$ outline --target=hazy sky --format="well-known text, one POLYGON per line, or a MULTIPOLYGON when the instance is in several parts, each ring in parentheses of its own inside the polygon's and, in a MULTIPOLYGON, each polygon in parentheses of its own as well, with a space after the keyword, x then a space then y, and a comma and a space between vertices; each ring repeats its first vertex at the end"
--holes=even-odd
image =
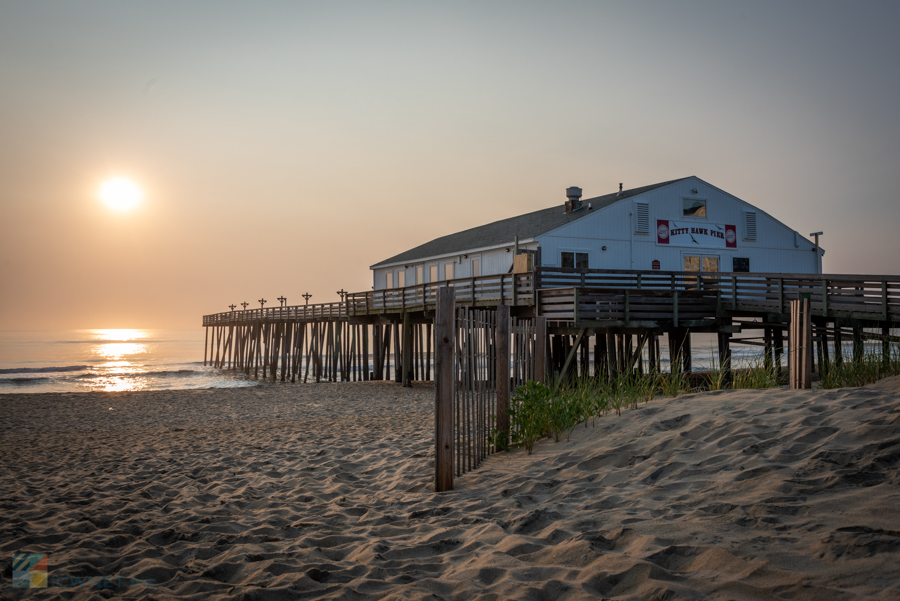
POLYGON ((308 290, 316 303, 337 300, 336 290, 363 291, 372 287, 369 265, 438 236, 563 202, 566 186, 581 186, 588 197, 693 174, 767 211, 803 234, 824 229, 825 272, 900 274, 900 35, 900 2, 484 2, 47 2, 0 2, 0 329, 135 327, 199 327, 202 314, 227 310, 227 304, 285 295, 295 305, 308 290), (129 175, 147 191, 141 207, 114 214, 95 196, 100 183, 112 175, 129 175))

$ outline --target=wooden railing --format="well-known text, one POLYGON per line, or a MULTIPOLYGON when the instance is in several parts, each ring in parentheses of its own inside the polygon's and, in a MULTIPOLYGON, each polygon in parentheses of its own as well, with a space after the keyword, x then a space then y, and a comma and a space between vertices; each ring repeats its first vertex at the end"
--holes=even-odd
MULTIPOLYGON (((554 268, 539 268, 535 275, 542 303, 565 305, 560 297, 551 302, 548 292, 553 289, 585 289, 596 295, 602 289, 615 295, 610 298, 595 297, 594 302, 610 302, 611 315, 623 315, 625 308, 625 290, 630 292, 629 305, 645 303, 661 305, 665 313, 665 305, 674 304, 674 292, 678 291, 679 309, 687 299, 716 297, 716 309, 760 313, 787 313, 789 301, 806 297, 810 298, 812 315, 828 317, 842 317, 880 321, 900 321, 900 276, 826 275, 743 273, 711 273, 603 270, 585 270, 554 268), (667 291, 654 301, 637 300, 636 292, 648 299, 650 291, 667 291), (616 292, 621 299, 614 301, 616 292)), ((699 310, 703 304, 694 299, 693 303, 699 310)), ((688 319, 688 313, 679 313, 680 319, 688 319)), ((641 312, 629 312, 633 320, 641 312)), ((574 304, 574 293, 570 292, 570 303, 574 304)), ((564 292, 556 292, 552 296, 565 296, 564 292)), ((653 313, 652 308, 644 317, 653 313)))
POLYGON ((552 322, 570 322, 576 325, 586 322, 614 321, 634 323, 664 321, 673 321, 676 327, 681 322, 715 318, 717 314, 718 293, 714 291, 678 290, 650 290, 583 288, 571 287, 539 290, 539 313, 552 322))
POLYGON ((438 288, 453 286, 457 306, 483 307, 500 305, 527 306, 535 304, 535 289, 540 290, 539 312, 547 311, 548 320, 570 320, 564 316, 575 317, 575 289, 581 290, 577 312, 579 320, 619 320, 630 321, 672 318, 677 307, 678 320, 688 320, 707 310, 706 317, 713 317, 716 309, 755 313, 788 313, 788 301, 809 296, 813 315, 900 322, 900 276, 825 275, 753 273, 708 273, 580 269, 541 267, 530 273, 483 276, 409 286, 403 288, 351 293, 341 302, 226 312, 204 316, 203 326, 262 321, 305 321, 377 314, 434 310, 438 288))
POLYGON ((456 302, 457 306, 495 306, 499 304, 514 305, 533 305, 533 274, 507 274, 464 278, 447 281, 421 284, 400 288, 358 293, 352 293, 348 295, 352 315, 379 313, 392 313, 410 311, 431 310, 435 307, 438 289, 449 285, 454 288, 456 302))
POLYGON ((311 321, 316 319, 342 317, 347 316, 346 303, 335 302, 306 305, 250 309, 238 311, 232 311, 203 316, 203 325, 208 326, 265 321, 311 321))
POLYGON ((204 316, 203 325, 208 326, 239 323, 251 321, 307 321, 365 315, 413 311, 434 310, 438 289, 449 285, 454 288, 457 306, 487 307, 500 304, 529 306, 533 304, 533 273, 483 276, 421 284, 399 288, 346 294, 343 302, 264 308, 226 312, 204 316))

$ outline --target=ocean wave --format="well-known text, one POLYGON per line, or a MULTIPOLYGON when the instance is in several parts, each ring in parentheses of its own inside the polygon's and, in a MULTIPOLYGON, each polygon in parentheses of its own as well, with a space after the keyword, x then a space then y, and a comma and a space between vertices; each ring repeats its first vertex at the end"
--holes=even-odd
POLYGON ((26 385, 38 383, 45 381, 50 380, 50 378, 44 377, 36 377, 34 378, 0 378, 0 385, 26 385))
POLYGON ((162 377, 173 376, 183 376, 188 374, 193 375, 202 375, 202 373, 196 370, 186 369, 179 369, 181 370, 159 371, 149 371, 144 373, 144 375, 149 376, 158 376, 162 377))
POLYGON ((66 372, 77 371, 89 369, 89 366, 83 365, 78 365, 76 366, 44 367, 34 368, 22 368, 0 369, 0 374, 10 374, 43 373, 66 372))
POLYGON ((114 372, 105 373, 94 371, 76 376, 77 379, 90 379, 116 377, 117 378, 137 378, 183 376, 190 375, 206 375, 202 372, 197 370, 185 369, 177 370, 147 371, 140 371, 120 373, 114 372))

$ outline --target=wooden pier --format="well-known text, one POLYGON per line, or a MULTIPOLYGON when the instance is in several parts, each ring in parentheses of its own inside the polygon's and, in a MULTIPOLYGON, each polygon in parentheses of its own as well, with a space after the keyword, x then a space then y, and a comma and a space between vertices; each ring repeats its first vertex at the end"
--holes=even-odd
POLYGON ((667 334, 671 369, 691 370, 690 335, 701 332, 718 334, 720 361, 727 363, 731 341, 764 345, 767 361, 780 365, 787 339, 791 300, 808 299, 814 343, 820 363, 847 341, 853 341, 855 353, 861 353, 864 340, 890 340, 890 328, 900 321, 900 276, 759 274, 601 270, 539 267, 526 273, 475 277, 382 290, 347 294, 342 302, 229 311, 202 317, 207 332, 203 363, 257 377, 296 381, 392 380, 404 383, 432 379, 432 327, 439 289, 453 287, 456 307, 487 308, 509 306, 512 317, 526 319, 540 316, 546 318, 546 369, 559 374, 569 370, 614 373, 636 369, 655 369, 661 361, 660 335, 667 334), (762 337, 735 338, 736 334, 762 332, 762 337), (644 348, 648 350, 647 366, 641 358, 644 348), (592 354, 595 366, 586 365, 592 354))

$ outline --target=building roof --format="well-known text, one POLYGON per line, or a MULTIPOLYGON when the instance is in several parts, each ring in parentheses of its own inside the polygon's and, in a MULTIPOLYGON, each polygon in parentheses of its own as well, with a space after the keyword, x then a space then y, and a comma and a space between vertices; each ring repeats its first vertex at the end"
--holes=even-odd
POLYGON ((567 214, 562 201, 549 208, 498 221, 441 237, 396 255, 371 266, 372 269, 391 264, 405 262, 412 262, 432 257, 464 252, 476 249, 513 243, 517 234, 520 240, 528 240, 618 202, 688 178, 682 178, 582 200, 584 208, 567 214), (588 202, 592 205, 592 210, 587 209, 588 202))

